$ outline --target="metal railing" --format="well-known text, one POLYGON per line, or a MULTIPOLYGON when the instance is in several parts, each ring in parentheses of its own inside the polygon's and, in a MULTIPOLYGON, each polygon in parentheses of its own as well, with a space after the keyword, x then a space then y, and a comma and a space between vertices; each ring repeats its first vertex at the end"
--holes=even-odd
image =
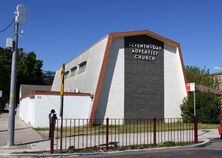
POLYGON ((77 149, 81 149, 93 147, 99 147, 107 149, 112 146, 135 146, 147 144, 148 145, 157 145, 166 142, 176 142, 188 144, 191 143, 197 143, 197 119, 195 119, 190 123, 186 123, 180 118, 173 118, 165 119, 161 118, 139 119, 108 119, 98 119, 94 120, 86 119, 64 119, 62 132, 63 134, 63 138, 60 138, 61 129, 60 128, 61 120, 57 120, 55 132, 55 146, 56 150, 60 150, 60 142, 62 142, 62 150, 66 150, 72 148, 77 149), (92 121, 94 125, 90 125, 92 121))

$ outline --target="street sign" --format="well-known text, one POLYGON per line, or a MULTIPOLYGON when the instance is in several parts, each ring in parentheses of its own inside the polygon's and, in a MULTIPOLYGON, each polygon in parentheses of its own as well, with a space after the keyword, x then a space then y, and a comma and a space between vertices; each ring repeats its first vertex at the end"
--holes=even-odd
POLYGON ((195 83, 190 83, 190 90, 191 92, 195 91, 195 83))
POLYGON ((60 92, 61 97, 63 94, 64 96, 64 77, 65 69, 65 65, 63 64, 62 66, 60 75, 61 79, 60 92))
POLYGON ((186 87, 187 92, 194 92, 195 90, 195 83, 188 83, 187 82, 186 87))

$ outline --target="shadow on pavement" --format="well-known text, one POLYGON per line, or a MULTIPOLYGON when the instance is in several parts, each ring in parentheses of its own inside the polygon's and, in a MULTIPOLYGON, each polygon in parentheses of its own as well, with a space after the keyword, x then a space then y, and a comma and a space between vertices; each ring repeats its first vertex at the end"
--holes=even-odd
MULTIPOLYGON (((31 128, 33 127, 27 127, 25 128, 16 128, 15 131, 20 130, 22 130, 31 128)), ((0 130, 0 134, 2 132, 7 132, 9 130, 0 130)))
POLYGON ((49 139, 44 139, 40 140, 28 142, 17 144, 15 144, 16 146, 27 145, 31 144, 36 143, 47 141, 49 141, 49 139))

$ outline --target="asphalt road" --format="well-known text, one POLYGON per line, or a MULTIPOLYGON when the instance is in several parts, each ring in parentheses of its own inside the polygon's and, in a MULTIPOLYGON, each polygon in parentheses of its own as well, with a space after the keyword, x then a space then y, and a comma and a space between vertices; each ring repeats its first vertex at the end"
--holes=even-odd
POLYGON ((69 156, 51 156, 49 157, 41 155, 37 156, 8 156, 4 157, 4 156, 0 158, 43 158, 65 158, 65 157, 69 158, 73 157, 87 158, 120 158, 118 157, 125 158, 168 158, 221 158, 222 156, 222 151, 220 150, 215 150, 197 149, 188 149, 184 150, 177 150, 159 151, 152 152, 148 151, 129 152, 119 153, 108 154, 81 156, 75 156, 77 155, 69 156))
MULTIPOLYGON (((187 149, 185 150, 170 150, 150 152, 150 151, 129 152, 126 153, 112 154, 96 156, 95 155, 93 155, 89 157, 98 158, 115 158, 119 157, 124 158, 138 158, 136 157, 143 158, 221 158, 222 156, 222 151, 216 150, 197 149, 187 149)), ((88 157, 90 156, 85 156, 88 157)))
MULTIPOLYGON (((205 147, 199 148, 192 148, 174 149, 155 150, 149 151, 142 151, 128 152, 111 154, 101 155, 94 155, 90 156, 91 157, 96 158, 94 157, 100 158, 104 157, 105 158, 115 158, 119 157, 124 158, 138 158, 136 157, 143 158, 222 158, 222 141, 215 141, 205 147)), ((82 158, 85 157, 89 157, 89 156, 81 156, 82 158)))

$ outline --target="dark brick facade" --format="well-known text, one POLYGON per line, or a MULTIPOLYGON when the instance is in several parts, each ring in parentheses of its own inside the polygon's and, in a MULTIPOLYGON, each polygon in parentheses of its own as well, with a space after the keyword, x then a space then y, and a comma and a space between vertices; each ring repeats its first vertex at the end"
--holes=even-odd
POLYGON ((152 38, 145 35, 125 37, 124 41, 125 49, 125 97, 124 118, 144 118, 156 116, 157 117, 164 117, 164 52, 164 43, 152 38))

